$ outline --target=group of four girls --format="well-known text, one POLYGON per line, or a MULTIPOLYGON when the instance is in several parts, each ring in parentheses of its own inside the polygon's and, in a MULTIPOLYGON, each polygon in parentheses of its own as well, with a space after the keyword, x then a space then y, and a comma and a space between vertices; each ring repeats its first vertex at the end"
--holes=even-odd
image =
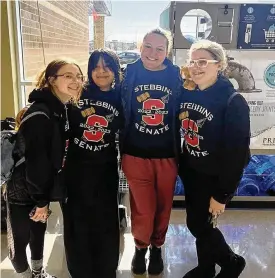
POLYGON ((132 273, 143 274, 147 271, 145 255, 150 248, 148 274, 157 275, 163 272, 164 265, 161 253, 168 227, 177 175, 181 177, 185 187, 187 219, 187 226, 196 239, 198 266, 186 274, 184 278, 215 278, 215 264, 222 266, 218 278, 237 278, 245 267, 245 260, 230 249, 219 229, 213 225, 213 217, 223 213, 227 202, 232 198, 248 159, 249 135, 249 111, 243 96, 236 94, 232 84, 221 74, 226 67, 226 56, 221 44, 203 40, 193 44, 189 52, 188 70, 195 85, 194 90, 185 90, 179 68, 166 58, 169 50, 169 38, 161 31, 157 29, 145 34, 141 48, 141 58, 134 63, 128 65, 122 81, 119 60, 113 52, 106 50, 96 50, 91 54, 88 65, 88 81, 84 84, 83 74, 79 66, 70 61, 56 60, 50 63, 40 77, 36 89, 30 94, 29 102, 33 103, 24 115, 23 119, 32 113, 41 111, 22 123, 19 130, 25 140, 25 164, 14 172, 8 187, 9 219, 11 228, 9 232, 10 257, 16 272, 23 278, 46 278, 55 277, 46 273, 43 267, 43 246, 50 201, 59 198, 53 192, 52 188, 57 176, 59 184, 63 183, 67 198, 60 200, 64 221, 64 242, 68 269, 72 278, 88 278, 92 277, 115 278, 119 260, 119 253, 118 176, 117 148, 115 139, 118 131, 120 152, 122 156, 122 168, 129 183, 132 233, 135 241, 135 252, 132 262, 132 273), (31 267, 27 264, 26 249, 29 243, 31 251, 31 267), (20 189, 23 194, 13 194, 20 189), (181 145, 181 134, 184 139, 181 145), (34 208, 34 214, 29 215, 34 208))

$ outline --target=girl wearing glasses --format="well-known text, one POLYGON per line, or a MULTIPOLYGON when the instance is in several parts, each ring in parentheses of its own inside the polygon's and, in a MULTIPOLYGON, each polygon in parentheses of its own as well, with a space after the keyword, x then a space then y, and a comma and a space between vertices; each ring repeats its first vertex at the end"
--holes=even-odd
POLYGON ((194 90, 184 90, 181 103, 181 109, 179 117, 184 138, 180 160, 179 174, 184 184, 187 216, 187 225, 190 231, 196 239, 196 244, 198 260, 198 266, 186 274, 184 278, 215 278, 215 264, 222 266, 217 278, 238 278, 245 266, 245 261, 243 257, 235 254, 226 242, 221 232, 216 226, 216 218, 224 212, 226 204, 232 198, 242 176, 244 168, 249 160, 250 127, 249 108, 245 100, 240 94, 236 94, 233 86, 229 80, 222 75, 227 66, 227 60, 224 48, 219 44, 205 39, 191 45, 189 56, 188 69, 192 80, 195 84, 194 90))
POLYGON ((120 93, 119 89, 120 81, 120 66, 118 58, 114 52, 103 49, 93 51, 88 62, 88 82, 78 103, 78 109, 73 110, 70 116, 72 142, 69 147, 66 183, 68 190, 68 198, 67 203, 63 205, 64 225, 64 238, 67 262, 68 268, 72 278, 88 278, 92 277, 115 278, 119 257, 119 240, 118 195, 118 175, 117 152, 115 138, 122 121, 120 93))
POLYGON ((49 201, 62 201, 65 197, 65 188, 62 182, 63 169, 66 158, 67 147, 69 135, 69 125, 67 116, 68 102, 78 97, 82 89, 82 72, 78 65, 72 62, 64 60, 53 60, 40 75, 35 89, 29 94, 29 103, 33 104, 27 109, 23 109, 18 115, 16 120, 18 127, 17 139, 14 151, 14 158, 16 162, 22 157, 21 150, 26 160, 14 169, 11 179, 7 184, 8 220, 8 234, 9 256, 19 278, 55 278, 43 270, 43 258, 44 240, 47 219, 50 214, 49 201), (31 267, 29 266, 26 253, 26 248, 29 243, 31 253, 31 267))

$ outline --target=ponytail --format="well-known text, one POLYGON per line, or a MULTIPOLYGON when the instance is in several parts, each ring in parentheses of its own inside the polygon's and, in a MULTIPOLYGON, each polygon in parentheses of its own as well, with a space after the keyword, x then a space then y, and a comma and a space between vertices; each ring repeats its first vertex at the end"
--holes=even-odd
POLYGON ((39 75, 37 79, 36 87, 37 89, 41 89, 47 86, 45 85, 48 85, 48 80, 46 78, 46 69, 42 71, 39 75))
POLYGON ((28 106, 24 107, 24 108, 20 110, 15 119, 15 123, 16 123, 15 129, 18 130, 20 126, 22 120, 25 113, 29 107, 28 106))

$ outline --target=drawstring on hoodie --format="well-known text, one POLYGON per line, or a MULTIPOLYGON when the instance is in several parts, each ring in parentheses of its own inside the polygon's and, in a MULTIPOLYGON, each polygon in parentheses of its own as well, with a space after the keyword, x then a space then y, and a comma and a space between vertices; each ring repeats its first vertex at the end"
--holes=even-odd
POLYGON ((64 104, 65 111, 66 121, 65 128, 65 132, 69 130, 70 128, 68 117, 68 108, 66 104, 64 104))

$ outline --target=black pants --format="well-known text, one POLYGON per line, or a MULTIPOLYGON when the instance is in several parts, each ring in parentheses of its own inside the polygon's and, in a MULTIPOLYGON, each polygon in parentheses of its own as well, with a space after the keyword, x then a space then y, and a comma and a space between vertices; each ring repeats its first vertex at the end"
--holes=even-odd
POLYGON ((118 178, 117 163, 107 165, 88 167, 84 167, 80 165, 74 167, 74 169, 68 166, 69 173, 67 176, 67 182, 69 194, 67 204, 62 204, 62 208, 64 219, 64 240, 68 269, 73 278, 90 278, 95 277, 108 278, 112 278, 116 277, 116 270, 118 266, 119 254, 119 231, 118 200, 117 196, 118 190, 118 178))
POLYGON ((195 171, 195 170, 180 164, 179 173, 184 185, 187 217, 187 227, 196 239, 197 252, 199 265, 207 267, 214 266, 217 262, 220 266, 225 265, 232 255, 232 251, 226 242, 221 232, 218 228, 213 228, 211 221, 211 215, 209 211, 210 200, 213 195, 213 192, 218 184, 218 176, 211 176, 195 171))
POLYGON ((29 244, 31 252, 31 260, 40 260, 43 258, 44 240, 45 233, 46 229, 46 223, 35 222, 30 219, 29 214, 35 205, 29 206, 17 205, 9 204, 10 212, 10 219, 14 243, 15 254, 13 259, 11 261, 16 272, 19 273, 26 271, 29 267, 27 259, 26 250, 27 245, 29 244))

